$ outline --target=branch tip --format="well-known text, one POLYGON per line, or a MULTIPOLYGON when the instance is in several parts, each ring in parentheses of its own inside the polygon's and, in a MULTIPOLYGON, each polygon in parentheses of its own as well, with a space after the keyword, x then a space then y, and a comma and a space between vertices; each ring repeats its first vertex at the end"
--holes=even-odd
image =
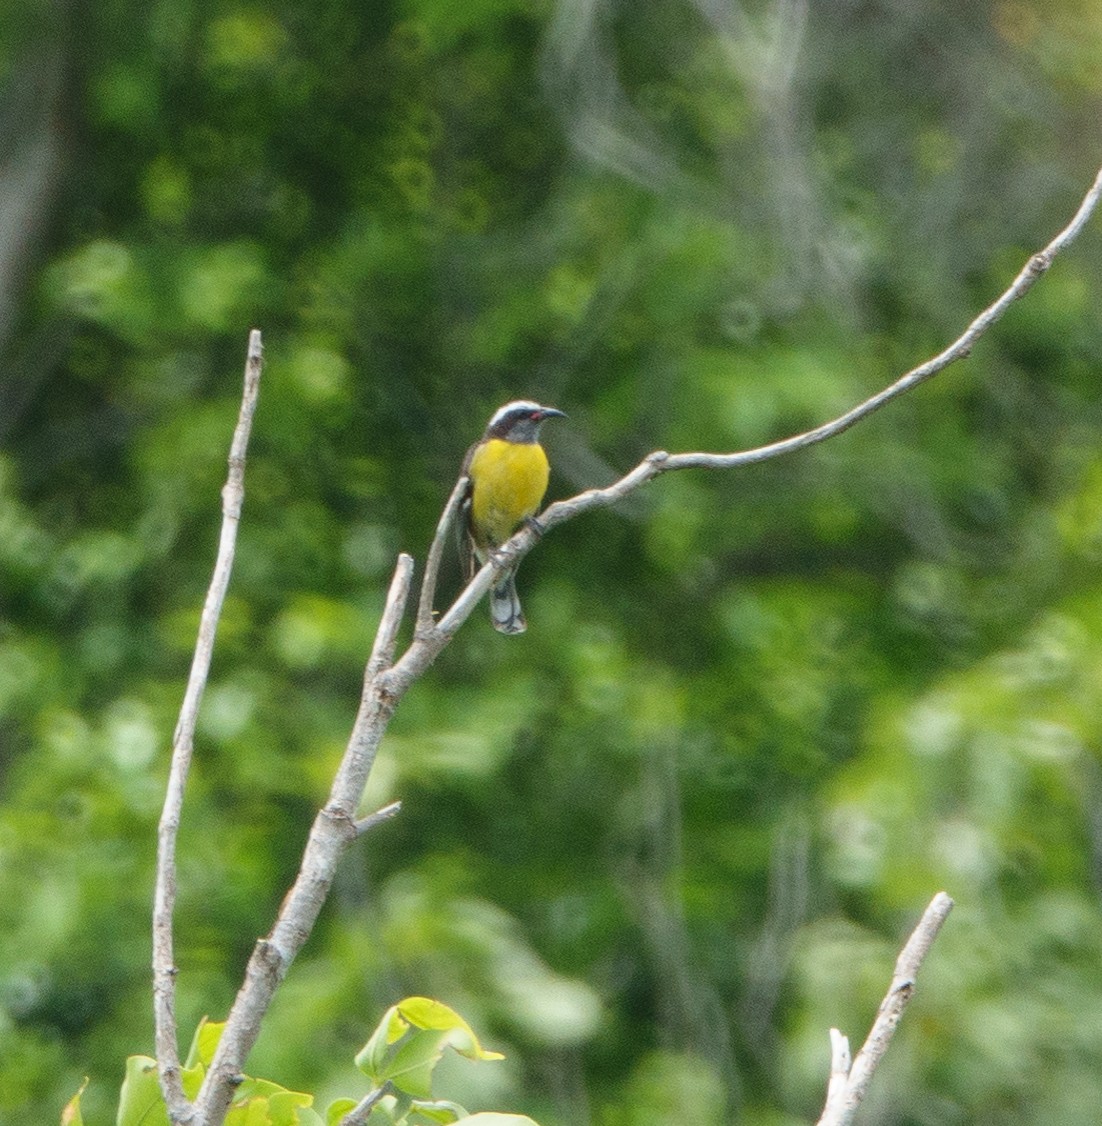
POLYGON ((850 1046, 848 1038, 835 1028, 830 1028, 831 1054, 831 1065, 826 1102, 824 1112, 824 1118, 831 1114, 838 1116, 844 1106, 847 1082, 851 1066, 850 1046))
POLYGON ((874 1072, 887 1051, 897 1026, 914 993, 916 975, 953 905, 953 900, 942 891, 934 896, 897 958, 892 979, 869 1034, 860 1050, 850 1064, 848 1040, 836 1029, 830 1029, 832 1052, 831 1071, 826 1102, 817 1126, 849 1126, 866 1094, 874 1072))
POLYGON ((372 680, 389 667, 393 661, 397 635, 410 594, 415 563, 412 556, 406 553, 399 553, 395 568, 367 667, 367 679, 372 680))
POLYGON ((355 836, 360 836, 379 824, 396 816, 401 810, 402 805, 401 801, 394 801, 382 807, 371 814, 354 822, 355 836))

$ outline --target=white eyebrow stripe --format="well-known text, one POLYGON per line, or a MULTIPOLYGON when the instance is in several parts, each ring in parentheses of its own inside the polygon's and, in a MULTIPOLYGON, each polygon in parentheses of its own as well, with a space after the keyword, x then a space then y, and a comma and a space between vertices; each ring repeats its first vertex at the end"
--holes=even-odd
POLYGON ((499 423, 503 418, 515 411, 521 410, 530 411, 536 411, 540 409, 540 404, 533 401, 522 400, 518 400, 506 404, 497 410, 491 419, 488 425, 492 427, 499 423))

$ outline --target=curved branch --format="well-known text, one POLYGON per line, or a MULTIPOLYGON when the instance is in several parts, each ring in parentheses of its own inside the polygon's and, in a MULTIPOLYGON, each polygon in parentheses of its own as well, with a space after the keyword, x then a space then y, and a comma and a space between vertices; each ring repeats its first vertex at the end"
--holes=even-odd
POLYGON ((435 534, 426 559, 426 565, 422 585, 415 629, 417 634, 423 634, 431 630, 434 624, 434 602, 443 548, 457 511, 467 490, 470 478, 461 474, 454 487, 439 520, 435 534))
POLYGON ((388 1080, 381 1085, 368 1093, 355 1107, 340 1119, 338 1126, 364 1126, 376 1104, 393 1089, 392 1081, 388 1080))
MULTIPOLYGON (((541 529, 546 532, 584 513, 615 504, 664 472, 693 468, 729 469, 789 454, 832 438, 969 354, 976 343, 1018 298, 1022 297, 1048 269, 1057 256, 1078 237, 1102 198, 1102 167, 1069 223, 1042 249, 1027 260, 1009 287, 971 322, 954 343, 847 412, 808 431, 760 447, 732 453, 685 452, 672 454, 662 450, 653 452, 618 481, 604 488, 592 489, 550 505, 538 516, 541 529)), ((525 525, 496 554, 496 563, 484 565, 434 627, 419 629, 415 642, 391 669, 392 686, 402 691, 428 666, 470 614, 491 585, 494 566, 500 568, 520 562, 535 546, 541 535, 525 525)), ((436 536, 446 524, 443 516, 436 536)))
POLYGON ((867 1039, 850 1067, 848 1039, 836 1029, 831 1029, 832 1063, 826 1104, 817 1126, 849 1126, 866 1094, 874 1072, 885 1054, 904 1011, 914 994, 917 975, 944 922, 955 903, 945 892, 939 892, 930 903, 897 959, 892 980, 867 1039))
POLYGON ((933 377, 954 362, 968 356, 978 340, 998 321, 1012 304, 1026 293, 1049 268, 1056 257, 1076 239, 1095 210, 1102 195, 1102 169, 1098 170, 1094 181, 1072 219, 1045 247, 1027 260, 1010 286, 971 322, 960 336, 940 353, 903 375, 890 385, 843 414, 808 431, 750 450, 724 454, 696 452, 673 454, 660 451, 651 454, 624 478, 603 489, 590 490, 570 499, 554 503, 540 515, 540 524, 547 530, 593 508, 614 504, 662 472, 691 468, 726 469, 763 461, 794 452, 836 436, 893 400, 933 377))

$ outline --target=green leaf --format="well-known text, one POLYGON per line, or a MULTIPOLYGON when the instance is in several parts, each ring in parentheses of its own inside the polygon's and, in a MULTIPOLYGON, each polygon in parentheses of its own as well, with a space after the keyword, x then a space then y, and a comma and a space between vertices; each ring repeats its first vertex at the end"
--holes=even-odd
POLYGON ((313 1102, 313 1096, 307 1093, 292 1091, 273 1081, 246 1076, 236 1089, 234 1096, 234 1102, 245 1102, 250 1099, 259 1097, 268 1098, 291 1099, 292 1105, 305 1106, 311 1106, 313 1102))
POLYGON ((461 1054, 472 1059, 499 1060, 504 1058, 503 1054, 484 1050, 468 1023, 451 1008, 436 1000, 422 997, 410 997, 399 1003, 397 1008, 403 1018, 416 1028, 449 1031, 452 1035, 448 1042, 461 1054))
POLYGON ((482 1112, 460 1120, 464 1124, 477 1124, 477 1126, 540 1126, 534 1120, 526 1116, 495 1112, 482 1112))
POLYGON ((81 1097, 88 1084, 89 1080, 86 1076, 80 1087, 63 1109, 61 1117, 61 1126, 84 1126, 80 1106, 81 1097))
POLYGON ((197 1097, 206 1073, 206 1068, 202 1063, 198 1063, 194 1066, 182 1068, 181 1075, 182 1087, 187 1098, 193 1100, 197 1097))
POLYGON ((116 1126, 169 1126, 169 1120, 160 1090, 156 1061, 149 1056, 130 1056, 126 1063, 126 1071, 120 1094, 116 1126))
POLYGON ((378 1103, 375 1109, 379 1109, 385 1105, 385 1111, 394 1123, 405 1123, 414 1101, 410 1094, 401 1090, 395 1090, 394 1094, 386 1097, 378 1103))
POLYGON ((269 1112, 269 1102, 267 1098, 259 1097, 250 1099, 244 1102, 235 1102, 231 1107, 224 1120, 225 1126, 273 1126, 273 1121, 269 1112))
POLYGON ((417 1123, 422 1122, 448 1124, 456 1122, 467 1117, 468 1113, 463 1107, 456 1103, 442 1100, 431 1101, 415 1100, 411 1108, 412 1122, 417 1123))
POLYGON ((327 1108, 325 1120, 326 1126, 336 1126, 344 1116, 357 1105, 357 1100, 349 1098, 339 1098, 331 1103, 327 1108))
POLYGON ((201 1064, 204 1068, 209 1067, 225 1027, 225 1022, 211 1022, 207 1017, 203 1017, 197 1028, 185 1062, 185 1067, 193 1068, 201 1064))
POLYGON ((382 1081, 389 1080, 397 1090, 415 1097, 427 1098, 431 1096, 431 1073, 442 1056, 443 1050, 447 1043, 448 1033, 444 1031, 431 1031, 417 1030, 400 1044, 382 1073, 382 1081))
POLYGON ((197 1027, 187 1056, 181 1072, 181 1080, 184 1094, 193 1101, 197 1096, 224 1029, 226 1022, 211 1022, 204 1016, 197 1027))
POLYGON ((313 1104, 313 1095, 282 1089, 271 1094, 268 1100, 270 1108, 272 1126, 301 1126, 312 1119, 303 1116, 309 1114, 314 1120, 319 1118, 311 1109, 313 1104))
POLYGON ((356 1063, 378 1086, 389 1080, 398 1092, 426 1099, 430 1097, 432 1072, 447 1046, 473 1060, 495 1060, 504 1058, 501 1054, 483 1049, 469 1024, 451 1008, 430 998, 410 997, 391 1007, 356 1058, 356 1063))
POLYGON ((232 1101, 243 1105, 254 1098, 266 1098, 275 1093, 284 1090, 281 1086, 271 1081, 252 1077, 244 1077, 235 1090, 232 1101))
POLYGON ((292 1126, 325 1126, 323 1119, 316 1111, 309 1107, 299 1107, 294 1111, 295 1117, 289 1120, 292 1126))
MULTIPOLYGON (((390 1008, 368 1041, 355 1059, 356 1065, 378 1084, 394 1076, 393 1064, 387 1062, 391 1047, 411 1029, 444 1033, 433 1050, 441 1051, 448 1044, 465 1057, 477 1060, 498 1060, 504 1058, 501 1054, 483 1049, 470 1025, 450 1007, 438 1001, 423 997, 409 997, 390 1008)), ((418 1051, 425 1052, 428 1041, 423 1041, 418 1051)), ((440 1058, 437 1053, 433 1063, 440 1058)))
POLYGON ((409 1026, 399 1013, 399 1007, 395 1005, 388 1009, 365 1045, 355 1058, 355 1065, 373 1080, 378 1086, 381 1082, 380 1074, 385 1064, 387 1049, 407 1031, 409 1026))

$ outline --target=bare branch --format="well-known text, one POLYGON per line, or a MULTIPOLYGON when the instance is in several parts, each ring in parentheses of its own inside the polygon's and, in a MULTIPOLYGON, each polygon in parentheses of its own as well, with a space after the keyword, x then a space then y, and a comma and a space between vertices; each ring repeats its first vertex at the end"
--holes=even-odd
POLYGON ((410 593, 414 566, 414 558, 404 553, 399 556, 368 664, 368 675, 374 677, 393 663, 396 638, 410 593))
POLYGON ((913 995, 918 972, 941 928, 954 905, 953 901, 945 892, 939 892, 932 900, 897 960, 892 981, 869 1035, 854 1060, 847 1086, 847 1101, 855 1107, 863 1098, 872 1075, 886 1051, 903 1012, 913 995))
POLYGON ((355 815, 381 739, 402 694, 390 691, 387 679, 397 633, 411 587, 414 560, 405 554, 398 560, 365 674, 359 710, 343 757, 333 781, 327 803, 316 815, 295 880, 284 899, 270 934, 256 943, 217 1049, 196 1102, 196 1126, 214 1126, 222 1121, 234 1091, 234 1082, 258 1036, 262 1019, 279 985, 310 934, 333 881, 340 858, 352 842, 375 821, 398 811, 395 805, 357 822, 355 815))
MULTIPOLYGON (((692 468, 727 469, 763 461, 800 450, 838 435, 883 406, 939 373, 952 363, 967 356, 977 342, 1017 299, 1024 295, 1052 263, 1056 256, 1077 238, 1102 198, 1102 168, 1070 222, 1040 251, 1030 257, 1007 290, 973 320, 957 340, 934 357, 901 376, 895 382, 838 417, 808 431, 761 447, 727 454, 692 452, 671 454, 661 450, 653 452, 622 478, 605 488, 588 490, 571 498, 552 503, 538 517, 543 533, 584 513, 619 502, 663 472, 692 468)), ((417 631, 429 640, 447 642, 491 585, 493 569, 489 563, 482 568, 442 618, 429 639, 427 629, 417 631)), ((522 560, 543 535, 526 525, 496 552, 499 566, 522 560)), ((407 658, 416 656, 419 671, 422 667, 413 645, 398 664, 404 666, 407 658)))
POLYGON ((341 1118, 338 1126, 364 1126, 373 1108, 393 1087, 389 1080, 367 1094, 354 1108, 341 1118))
MULTIPOLYGON (((467 585, 445 613, 435 628, 433 637, 441 639, 444 644, 451 638, 481 600, 492 584, 495 571, 494 562, 487 562, 467 585)), ((498 554, 499 561, 507 557, 503 554, 518 537, 516 535, 498 554)), ((530 536, 534 534, 526 528, 520 534, 530 536)))
POLYGON ((244 471, 246 451, 257 401, 262 367, 262 343, 260 330, 253 330, 249 336, 241 410, 230 448, 228 477, 222 491, 223 519, 219 547, 211 583, 203 606, 195 652, 175 734, 171 764, 158 835, 158 850, 153 915, 153 959, 155 1038, 161 1087, 173 1123, 190 1122, 193 1110, 182 1089, 175 1009, 175 979, 173 917, 176 894, 175 850, 185 787, 191 761, 198 712, 209 671, 217 624, 232 571, 237 531, 244 498, 244 471))
POLYGON ((932 900, 897 959, 891 984, 880 1006, 877 1017, 865 1042, 843 1080, 841 1076, 843 1064, 848 1063, 849 1047, 845 1037, 835 1029, 831 1029, 832 1069, 826 1105, 817 1126, 849 1126, 866 1094, 874 1072, 885 1054, 904 1011, 914 994, 917 975, 954 902, 945 892, 939 892, 932 900))
POLYGON ((345 752, 334 779, 327 804, 315 817, 296 879, 284 899, 271 933, 256 944, 196 1105, 198 1126, 213 1126, 221 1121, 233 1095, 234 1083, 260 1031, 261 1022, 275 992, 311 932, 332 883, 341 856, 362 831, 391 813, 390 807, 359 821, 354 817, 381 740, 400 699, 437 656, 489 587, 493 572, 491 563, 484 566, 457 600, 442 623, 424 636, 416 637, 398 661, 390 666, 394 637, 409 588, 413 560, 400 557, 365 676, 360 706, 345 752))
POLYGON ((462 474, 456 483, 442 513, 431 545, 427 556, 419 603, 416 627, 416 634, 422 635, 430 631, 434 625, 434 612, 433 607, 443 549, 451 526, 469 483, 469 478, 462 474))
MULTIPOLYGON (((433 662, 490 587, 495 569, 520 561, 540 538, 530 525, 519 530, 496 554, 496 563, 483 566, 435 626, 432 607, 444 540, 460 499, 460 481, 440 518, 426 570, 413 640, 401 656, 394 660, 395 640, 412 579, 412 559, 399 560, 364 681, 359 711, 326 806, 317 813, 295 882, 287 893, 270 935, 257 943, 195 1108, 195 1126, 214 1126, 222 1121, 241 1068, 258 1035, 262 1017, 295 956, 307 940, 334 878, 336 867, 345 850, 384 810, 358 821, 354 817, 382 737, 402 696, 433 662)), ((1006 293, 976 318, 953 345, 845 414, 810 431, 755 449, 729 454, 653 452, 617 483, 551 504, 539 517, 544 531, 588 511, 613 504, 665 471, 690 468, 732 468, 787 454, 833 437, 965 355, 1014 300, 1023 295, 1083 228, 1102 195, 1102 169, 1073 219, 1045 249, 1030 258, 1006 293)), ((848 1075, 847 1100, 855 1086, 854 1077, 872 1073, 895 1025, 914 984, 894 986, 898 1010, 886 1008, 848 1075)), ((165 1096, 180 1088, 174 1036, 171 1055, 162 1057, 162 1076, 168 1073, 174 1085, 165 1096)), ((171 946, 157 983, 171 1005, 171 946)), ((840 1044, 835 1066, 842 1068, 840 1044)), ((158 1031, 158 1054, 163 1049, 158 1031)))
POLYGON ((821 1121, 836 1122, 845 1105, 847 1083, 851 1066, 851 1052, 848 1038, 837 1029, 830 1028, 831 1050, 831 1070, 824 1112, 821 1121))
POLYGON ((394 801, 382 807, 373 813, 363 818, 357 819, 354 823, 357 836, 362 835, 377 825, 396 816, 401 810, 402 802, 394 801))
MULTIPOLYGON (((939 373, 952 363, 969 355, 975 344, 1007 310, 1011 304, 1025 294, 1051 265, 1057 255, 1075 240, 1096 208, 1102 193, 1102 172, 1101 168, 1073 218, 1046 247, 1029 258, 1007 290, 973 320, 959 338, 936 356, 906 373, 893 383, 842 415, 811 430, 755 449, 727 454, 716 454, 699 452, 672 454, 660 451, 651 454, 621 480, 606 488, 590 490, 575 497, 552 504, 539 517, 541 525, 548 530, 590 509, 608 506, 620 500, 662 472, 691 468, 726 469, 763 461, 800 450, 836 436, 888 403, 939 373)), ((533 547, 537 539, 527 528, 509 541, 520 557, 533 547)))

